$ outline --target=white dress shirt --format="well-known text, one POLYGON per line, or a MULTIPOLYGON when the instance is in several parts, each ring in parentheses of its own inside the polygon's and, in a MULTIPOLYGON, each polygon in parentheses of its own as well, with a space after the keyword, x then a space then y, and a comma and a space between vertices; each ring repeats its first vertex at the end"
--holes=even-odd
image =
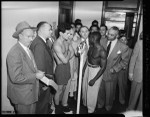
POLYGON ((40 34, 39 37, 41 37, 44 42, 46 43, 46 39, 44 39, 40 34))
POLYGON ((28 48, 25 46, 20 42, 19 43, 25 51, 29 57, 31 59, 30 55, 28 51, 29 48, 28 48))
POLYGON ((49 40, 53 43, 54 43, 54 39, 53 38, 49 38, 49 40))
MULTIPOLYGON (((89 39, 87 37, 86 42, 88 48, 89 50, 89 39)), ((85 41, 85 39, 81 38, 81 41, 85 41)))
MULTIPOLYGON (((109 58, 109 56, 112 51, 118 40, 119 39, 114 39, 116 40, 110 41, 112 42, 111 45, 108 56, 109 58)), ((107 43, 107 47, 110 42, 109 40, 107 43)))

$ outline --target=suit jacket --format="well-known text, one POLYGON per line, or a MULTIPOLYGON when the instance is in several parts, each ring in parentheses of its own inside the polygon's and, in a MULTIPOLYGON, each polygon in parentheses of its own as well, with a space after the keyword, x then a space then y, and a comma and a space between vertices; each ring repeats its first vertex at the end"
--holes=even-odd
POLYGON ((36 78, 36 74, 35 74, 37 69, 34 66, 33 62, 29 57, 25 51, 19 43, 16 43, 9 52, 6 59, 7 69, 7 94, 8 98, 13 102, 11 103, 17 104, 28 105, 33 103, 37 101, 38 101, 39 81, 36 78))
POLYGON ((143 73, 142 68, 143 65, 142 64, 143 50, 142 46, 143 47, 142 43, 143 45, 143 41, 142 40, 138 40, 134 48, 131 58, 129 68, 129 73, 133 73, 133 80, 137 82, 142 82, 143 77, 142 76, 143 73))
MULTIPOLYGON (((44 74, 48 74, 53 75, 53 58, 51 50, 42 39, 41 37, 37 36, 33 41, 30 47, 30 48, 33 53, 37 67, 38 69, 44 72, 46 73, 44 74)), ((42 88, 47 86, 43 83, 41 84, 40 82, 41 86, 40 84, 40 91, 41 89, 42 88)), ((47 87, 48 89, 48 86, 47 87)))
POLYGON ((37 63, 37 68, 42 71, 46 73, 44 74, 49 74, 53 75, 53 58, 51 50, 42 39, 41 37, 37 36, 33 41, 30 47, 30 48, 33 53, 35 59, 36 65, 37 63))
POLYGON ((114 47, 112 51, 109 56, 108 55, 106 69, 103 74, 103 80, 106 81, 112 81, 116 79, 117 77, 117 73, 122 69, 128 65, 129 59, 129 47, 118 40, 117 41, 117 42, 114 47), (111 73, 110 70, 111 68, 115 70, 115 73, 111 73))
POLYGON ((54 42, 54 40, 52 37, 50 41, 50 39, 47 40, 47 45, 48 45, 51 50, 54 42), (52 39, 53 41, 53 42, 51 41, 52 39))

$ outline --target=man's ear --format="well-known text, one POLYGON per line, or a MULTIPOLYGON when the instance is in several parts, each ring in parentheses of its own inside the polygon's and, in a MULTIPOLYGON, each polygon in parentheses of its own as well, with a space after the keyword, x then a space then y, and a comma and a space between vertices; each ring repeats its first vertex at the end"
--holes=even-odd
POLYGON ((119 37, 118 33, 116 36, 117 40, 119 37))
POLYGON ((59 32, 59 34, 61 37, 63 33, 61 32, 59 32))
POLYGON ((22 38, 22 34, 21 33, 18 35, 19 39, 22 38))

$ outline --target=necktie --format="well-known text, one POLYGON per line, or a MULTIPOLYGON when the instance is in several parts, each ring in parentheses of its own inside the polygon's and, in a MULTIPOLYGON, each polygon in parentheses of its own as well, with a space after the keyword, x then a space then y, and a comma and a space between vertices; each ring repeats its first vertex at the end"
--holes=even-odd
POLYGON ((52 43, 54 43, 54 38, 50 38, 52 43))
POLYGON ((110 50, 111 44, 111 40, 109 44, 107 47, 107 57, 108 55, 110 50))
POLYGON ((86 40, 86 44, 89 49, 89 42, 87 38, 86 40))
POLYGON ((33 62, 34 67, 37 68, 36 65, 35 61, 34 60, 33 56, 30 50, 31 49, 27 49, 32 62, 33 62))
POLYGON ((52 42, 48 39, 46 39, 46 46, 48 50, 48 52, 50 55, 53 60, 53 58, 52 54, 53 56, 52 49, 52 42))

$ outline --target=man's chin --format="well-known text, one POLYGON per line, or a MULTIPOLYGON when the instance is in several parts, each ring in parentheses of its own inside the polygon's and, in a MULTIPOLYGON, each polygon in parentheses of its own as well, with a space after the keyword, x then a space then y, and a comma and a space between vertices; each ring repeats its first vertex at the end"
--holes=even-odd
POLYGON ((29 48, 32 43, 32 41, 31 41, 28 46, 29 48))

